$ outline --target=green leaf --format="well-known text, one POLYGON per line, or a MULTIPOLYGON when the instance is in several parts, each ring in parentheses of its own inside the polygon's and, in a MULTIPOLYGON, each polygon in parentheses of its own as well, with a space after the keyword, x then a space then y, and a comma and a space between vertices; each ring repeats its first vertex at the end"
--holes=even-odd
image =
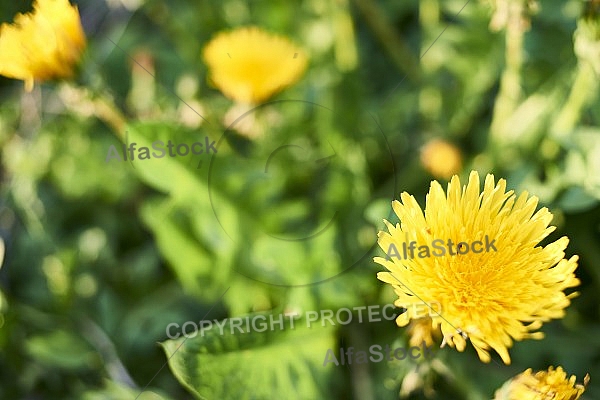
POLYGON ((85 393, 80 397, 84 400, 103 400, 107 399, 118 400, 129 400, 133 399, 142 400, 167 400, 172 399, 161 392, 156 392, 149 390, 140 393, 141 389, 134 389, 112 381, 107 381, 105 387, 99 390, 89 391, 85 393))
MULTIPOLYGON (((328 327, 324 328, 315 323, 312 328, 307 328, 304 320, 294 320, 294 329, 290 325, 290 317, 283 317, 283 329, 276 323, 270 324, 271 315, 261 314, 267 319, 253 319, 257 314, 248 317, 250 324, 254 323, 259 329, 266 328, 265 332, 256 332, 251 325, 250 332, 246 331, 246 317, 242 318, 242 334, 238 329, 231 326, 231 319, 226 322, 221 335, 218 327, 214 326, 203 335, 166 341, 161 343, 169 360, 169 366, 178 380, 199 399, 286 399, 333 398, 336 369, 324 369, 323 362, 327 350, 335 348, 334 328, 328 327)), ((274 322, 278 321, 279 316, 272 315, 274 322)))
POLYGON ((559 199, 558 204, 565 212, 579 212, 591 209, 598 203, 598 199, 587 193, 583 188, 579 187, 571 187, 565 191, 559 199))
POLYGON ((207 252, 198 242, 193 235, 182 223, 171 216, 171 203, 166 201, 147 201, 142 208, 142 219, 152 229, 156 236, 156 240, 163 256, 170 262, 180 282, 188 292, 199 293, 203 290, 198 280, 209 276, 211 272, 211 266, 213 261, 207 252))
POLYGON ((64 331, 57 331, 46 335, 35 336, 27 340, 25 347, 28 354, 40 362, 48 366, 70 370, 77 370, 85 368, 90 368, 100 363, 99 360, 89 345, 81 339, 70 332, 64 331))
MULTIPOLYGON (((189 197, 202 198, 204 202, 208 202, 207 186, 203 179, 198 178, 194 169, 200 160, 198 156, 192 155, 170 157, 165 145, 169 141, 175 144, 185 144, 190 146, 197 141, 204 141, 204 134, 200 137, 196 136, 177 134, 171 125, 156 123, 142 123, 135 125, 129 125, 127 129, 127 142, 137 144, 134 153, 135 159, 127 162, 132 164, 137 175, 147 184, 174 197, 189 197), (153 158, 152 153, 159 153, 153 150, 153 143, 160 140, 164 143, 163 148, 166 154, 159 158, 153 158), (139 159, 140 154, 139 150, 144 147, 149 148, 150 159, 139 159), (199 192, 203 196, 198 196, 199 192)), ((211 155, 201 154, 202 160, 208 160, 211 155)))

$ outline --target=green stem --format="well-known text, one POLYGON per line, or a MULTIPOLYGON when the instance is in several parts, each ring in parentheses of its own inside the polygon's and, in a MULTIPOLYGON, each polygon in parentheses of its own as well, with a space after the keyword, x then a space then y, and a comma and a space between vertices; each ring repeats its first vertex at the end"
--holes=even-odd
POLYGON ((125 130, 127 123, 125 117, 120 111, 114 103, 111 98, 105 95, 94 97, 89 90, 80 86, 66 84, 61 89, 61 97, 66 106, 76 115, 89 116, 90 112, 87 110, 92 110, 91 114, 99 119, 109 126, 120 141, 125 142, 125 130))
MULTIPOLYGON (((354 396, 355 399, 368 400, 375 400, 372 382, 369 372, 368 364, 361 364, 355 363, 351 365, 351 373, 353 386, 354 396)), ((364 348, 368 347, 368 342, 364 336, 363 331, 355 325, 351 325, 349 328, 350 340, 353 346, 357 348, 364 348)))
POLYGON ((506 142, 506 133, 507 127, 506 122, 514 112, 517 107, 522 96, 521 79, 521 71, 523 63, 523 50, 525 27, 524 28, 523 14, 526 8, 522 0, 511 1, 508 7, 508 19, 505 30, 505 51, 506 65, 501 77, 499 93, 496 100, 493 117, 490 129, 490 133, 492 140, 495 144, 506 142))
POLYGON ((112 128, 114 133, 121 141, 125 141, 125 127, 127 123, 124 117, 118 110, 112 102, 105 98, 100 98, 102 99, 98 99, 94 102, 96 106, 96 116, 103 121, 112 128))
POLYGON ((402 72, 406 74, 411 81, 416 82, 419 76, 419 72, 418 61, 412 53, 408 45, 397 35, 386 14, 374 0, 355 0, 355 4, 360 12, 386 52, 398 69, 402 72))
MULTIPOLYGON (((423 85, 420 92, 419 101, 419 107, 420 113, 425 122, 438 122, 441 113, 442 95, 439 85, 436 85, 434 79, 427 79, 433 76, 439 65, 437 61, 433 58, 424 57, 420 61, 423 76, 427 77, 424 81, 433 82, 428 85, 423 85)), ((421 54, 425 53, 434 39, 433 34, 434 30, 439 27, 440 11, 440 5, 438 0, 422 0, 419 5, 419 20, 422 34, 421 47, 421 54)), ((429 130, 428 125, 422 125, 425 129, 429 130)))
POLYGON ((335 29, 335 58, 337 67, 342 71, 349 71, 355 69, 358 61, 358 54, 356 46, 356 40, 353 23, 349 8, 349 0, 337 0, 332 9, 333 17, 333 22, 335 29))
POLYGON ((573 130, 580 119, 583 110, 586 106, 596 95, 597 79, 593 66, 589 62, 582 61, 579 65, 578 71, 566 102, 555 119, 550 132, 553 137, 558 139, 565 138, 573 130))

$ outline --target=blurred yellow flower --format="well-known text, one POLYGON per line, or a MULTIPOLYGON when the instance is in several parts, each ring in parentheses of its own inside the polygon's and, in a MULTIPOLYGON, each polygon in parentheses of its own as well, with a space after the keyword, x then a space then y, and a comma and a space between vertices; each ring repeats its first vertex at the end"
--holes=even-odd
MULTIPOLYGON (((535 211, 539 199, 525 192, 516 198, 512 191, 506 192, 506 181, 501 179, 495 185, 493 175, 487 175, 482 193, 478 173, 472 170, 467 186, 462 186, 457 175, 451 178, 446 194, 437 180, 431 183, 424 212, 412 195, 401 193, 402 202, 394 201, 392 206, 401 223, 394 225, 384 220, 389 232, 379 231, 378 242, 388 257, 374 257, 375 261, 391 272, 378 272, 378 278, 392 286, 399 299, 394 304, 408 309, 395 320, 400 327, 422 316, 415 313, 416 305, 440 303, 440 314, 432 313, 430 322, 434 332, 441 328, 443 343, 463 351, 469 338, 483 362, 490 362, 489 350, 493 348, 507 365, 511 362, 508 350, 514 342, 529 338, 542 339, 543 334, 537 331, 545 321, 564 317, 564 310, 576 294, 567 295, 562 291, 580 284, 574 273, 577 267, 578 255, 564 260, 569 239, 565 236, 543 247, 538 244, 556 228, 549 225, 553 215, 545 208, 535 211), (428 245, 433 246, 432 257, 428 245)), ((419 336, 427 335, 421 326, 419 336)))
POLYGON ((36 0, 33 5, 33 12, 16 16, 13 24, 3 24, 0 28, 0 74, 10 78, 24 80, 26 91, 32 91, 35 81, 41 81, 60 78, 70 78, 73 74, 73 69, 80 57, 86 43, 85 35, 82 28, 77 7, 71 6, 68 0, 36 0))
POLYGON ((457 174, 461 171, 462 165, 462 158, 460 150, 457 147, 450 143, 440 139, 432 139, 425 144, 421 150, 420 161, 424 168, 436 178, 448 179, 453 175, 457 174))
POLYGON ((307 56, 286 38, 270 34, 257 27, 246 27, 229 32, 221 33, 209 42, 203 50, 203 57, 209 69, 209 76, 211 81, 224 95, 238 102, 251 103, 260 103, 284 88, 293 84, 302 76, 307 64, 307 56))
POLYGON ((418 346, 425 341, 425 346, 432 346, 434 343, 434 336, 438 336, 436 335, 439 334, 439 326, 436 332, 432 327, 432 323, 431 318, 426 316, 427 317, 423 317, 411 320, 409 325, 408 325, 409 343, 412 346, 418 346))
POLYGON ((589 375, 585 376, 583 385, 575 383, 577 377, 573 376, 567 379, 567 375, 560 366, 555 370, 551 366, 548 371, 539 371, 532 375, 532 369, 529 369, 504 384, 502 388, 496 391, 494 400, 578 400, 582 394, 589 379, 589 375))

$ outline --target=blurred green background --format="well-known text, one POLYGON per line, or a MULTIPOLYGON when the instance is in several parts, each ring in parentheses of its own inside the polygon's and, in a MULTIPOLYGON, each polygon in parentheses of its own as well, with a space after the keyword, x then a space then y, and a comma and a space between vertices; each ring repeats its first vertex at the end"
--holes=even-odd
MULTIPOLYGON (((532 2, 523 0, 457 1, 308 0, 291 2, 230 0, 201 2, 179 0, 77 1, 89 43, 77 82, 38 85, 32 93, 24 93, 22 82, 0 78, 1 236, 7 249, 0 273, 0 399, 130 399, 147 390, 140 398, 191 399, 194 393, 209 399, 490 399, 503 382, 530 367, 537 370, 560 364, 581 382, 587 372, 592 379, 583 399, 600 399, 600 102, 597 91, 600 72, 600 11, 597 1, 532 2), (334 367, 322 365, 327 348, 407 343, 407 333, 392 321, 188 339, 163 369, 168 357, 181 342, 167 341, 166 328, 169 323, 221 319, 257 313, 274 314, 391 303, 395 298, 390 287, 376 280, 376 235, 391 212, 390 202, 406 190, 423 205, 432 176, 419 151, 431 138, 445 139, 461 151, 463 180, 472 169, 507 179, 509 188, 534 194, 555 214, 553 241, 566 234, 571 240, 566 255, 579 254, 580 294, 562 319, 544 325, 546 340, 518 342, 510 351, 513 364, 481 363, 473 350, 439 349, 433 362, 398 362, 334 367), (299 82, 249 113, 209 85, 201 49, 217 32, 251 24, 290 38, 309 55, 309 67, 299 82), (208 138, 219 142, 218 154, 129 162, 105 161, 110 145, 120 146, 117 124, 125 124, 129 142, 164 140, 188 144, 208 138), (524 12, 504 14, 509 5, 524 12), (243 127, 259 135, 250 138, 243 127)), ((26 2, 1 1, 0 18, 4 23, 31 6, 26 2)))

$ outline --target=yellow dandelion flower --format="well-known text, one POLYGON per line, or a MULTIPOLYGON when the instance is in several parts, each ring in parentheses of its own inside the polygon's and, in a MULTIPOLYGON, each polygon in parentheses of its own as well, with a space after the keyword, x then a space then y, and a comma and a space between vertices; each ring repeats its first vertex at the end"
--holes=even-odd
POLYGON ((257 27, 245 27, 233 31, 219 34, 206 45, 203 52, 204 59, 209 69, 210 80, 219 90, 228 97, 239 102, 250 103, 258 103, 267 99, 282 89, 291 85, 299 79, 306 68, 307 62, 307 56, 286 38, 270 34, 257 27))
POLYGON ((36 0, 33 5, 33 12, 16 16, 13 24, 3 24, 0 28, 0 74, 11 78, 23 80, 27 91, 32 91, 35 81, 43 81, 51 79, 68 78, 73 75, 73 67, 79 59, 86 44, 85 35, 82 28, 77 7, 71 6, 68 0, 36 0))
POLYGON ((447 179, 461 171, 462 165, 462 158, 460 150, 452 144, 446 141, 439 139, 432 139, 425 144, 421 150, 420 160, 423 167, 436 178, 440 178, 447 179))
POLYGON ((432 182, 423 212, 415 198, 407 193, 401 195, 402 202, 394 201, 391 205, 402 223, 395 226, 384 220, 389 232, 378 232, 378 244, 387 253, 387 258, 377 257, 373 260, 391 272, 378 272, 378 278, 392 286, 398 296, 397 305, 408 309, 395 320, 399 326, 405 326, 413 319, 418 318, 416 304, 439 304, 441 312, 432 314, 431 321, 433 331, 441 327, 443 345, 447 344, 463 352, 469 338, 483 362, 490 362, 489 350, 493 348, 507 365, 511 362, 508 350, 514 342, 529 338, 543 338, 543 333, 536 332, 547 320, 562 318, 570 301, 576 294, 566 295, 563 291, 580 283, 574 274, 579 256, 563 259, 569 240, 566 236, 543 247, 538 244, 555 229, 550 223, 553 215, 545 208, 536 211, 538 198, 525 192, 516 198, 512 191, 506 192, 506 181, 502 178, 495 185, 493 175, 487 175, 482 194, 477 172, 472 171, 467 185, 462 187, 458 176, 452 177, 446 194, 437 180, 432 182))
POLYGON ((589 380, 589 373, 584 379, 584 384, 576 384, 576 376, 567 377, 565 372, 560 366, 555 370, 551 366, 548 371, 539 371, 532 375, 532 369, 529 369, 504 384, 502 388, 496 391, 494 400, 577 400, 584 392, 589 380))
POLYGON ((409 343, 412 346, 420 346, 424 341, 426 346, 432 346, 434 343, 434 337, 440 332, 434 330, 432 326, 432 321, 430 317, 424 317, 420 318, 411 320, 409 325, 408 325, 409 343))

